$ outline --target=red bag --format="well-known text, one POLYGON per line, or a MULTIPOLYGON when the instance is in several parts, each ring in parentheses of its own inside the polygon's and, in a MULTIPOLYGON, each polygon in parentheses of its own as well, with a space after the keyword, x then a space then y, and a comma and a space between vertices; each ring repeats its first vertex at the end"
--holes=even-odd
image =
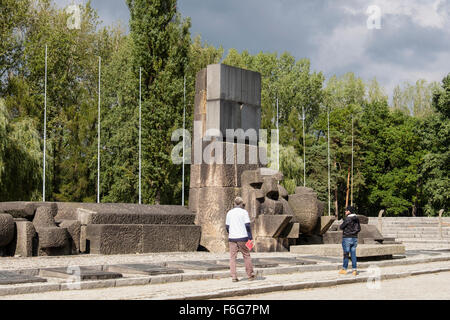
POLYGON ((254 245, 254 244, 252 240, 248 240, 245 245, 246 245, 246 246, 249 250, 253 250, 252 249, 254 245))

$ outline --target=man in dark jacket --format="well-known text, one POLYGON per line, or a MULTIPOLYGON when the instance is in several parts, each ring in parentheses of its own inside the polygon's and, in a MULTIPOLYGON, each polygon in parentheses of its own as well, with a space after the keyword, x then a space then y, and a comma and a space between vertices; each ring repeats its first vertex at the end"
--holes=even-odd
POLYGON ((358 234, 361 230, 359 219, 355 213, 355 209, 351 206, 347 206, 345 209, 346 216, 343 222, 340 226, 340 229, 343 230, 342 246, 343 248, 343 267, 338 274, 347 274, 347 270, 349 261, 349 254, 351 254, 352 266, 352 273, 355 277, 357 274, 357 262, 356 251, 358 234))

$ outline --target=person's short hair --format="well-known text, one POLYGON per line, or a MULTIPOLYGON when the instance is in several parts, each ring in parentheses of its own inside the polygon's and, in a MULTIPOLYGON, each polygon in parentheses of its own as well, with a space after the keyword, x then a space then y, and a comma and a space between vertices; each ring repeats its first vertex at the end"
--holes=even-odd
POLYGON ((349 212, 353 214, 354 212, 355 214, 355 208, 352 206, 347 206, 345 209, 345 211, 351 211, 349 212))
POLYGON ((244 204, 244 202, 242 198, 240 197, 236 197, 234 201, 234 204, 237 206, 243 206, 244 204))

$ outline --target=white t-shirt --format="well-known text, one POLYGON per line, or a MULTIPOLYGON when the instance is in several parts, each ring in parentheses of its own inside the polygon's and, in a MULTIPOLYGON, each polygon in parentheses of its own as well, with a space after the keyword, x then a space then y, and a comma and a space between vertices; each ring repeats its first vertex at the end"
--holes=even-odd
POLYGON ((245 224, 250 222, 249 216, 248 212, 244 209, 237 207, 232 209, 227 213, 226 218, 226 223, 229 227, 229 239, 234 239, 247 238, 248 236, 245 224))

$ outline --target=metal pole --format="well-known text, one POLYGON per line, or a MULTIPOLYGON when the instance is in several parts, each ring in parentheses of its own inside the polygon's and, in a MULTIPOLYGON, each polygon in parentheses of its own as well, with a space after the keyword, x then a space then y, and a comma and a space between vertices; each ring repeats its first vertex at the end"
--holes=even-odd
POLYGON ((186 76, 184 76, 184 81, 183 98, 184 96, 183 105, 183 153, 182 172, 182 204, 180 205, 184 206, 185 201, 184 199, 184 195, 185 181, 184 183, 185 175, 185 132, 186 112, 186 76))
POLYGON ((47 107, 47 50, 48 48, 46 44, 45 49, 45 71, 44 92, 44 137, 43 158, 43 202, 45 202, 45 195, 46 175, 46 121, 47 115, 46 117, 47 107))
POLYGON ((353 206, 353 181, 354 163, 354 118, 352 113, 352 149, 351 166, 351 206, 353 206))
POLYGON ((303 130, 303 150, 304 168, 304 187, 306 187, 306 161, 305 150, 306 146, 305 141, 305 117, 304 108, 302 105, 302 112, 303 130))
POLYGON ((279 154, 279 113, 278 96, 276 100, 277 116, 276 120, 277 138, 277 169, 278 171, 280 170, 279 161, 280 163, 279 154))
POLYGON ((330 135, 329 116, 330 116, 329 107, 327 107, 327 118, 328 144, 327 151, 328 169, 328 214, 330 217, 331 213, 331 209, 330 190, 330 184, 331 186, 330 177, 330 135))
POLYGON ((142 95, 142 86, 141 88, 142 82, 142 68, 140 68, 139 77, 139 204, 142 204, 141 191, 141 185, 142 163, 141 156, 142 158, 141 140, 142 128, 141 115, 142 107, 141 109, 142 95))
POLYGON ((99 55, 99 62, 98 73, 99 71, 98 78, 98 157, 97 162, 98 166, 97 181, 97 203, 100 203, 100 144, 101 116, 100 112, 101 98, 101 58, 99 55))

